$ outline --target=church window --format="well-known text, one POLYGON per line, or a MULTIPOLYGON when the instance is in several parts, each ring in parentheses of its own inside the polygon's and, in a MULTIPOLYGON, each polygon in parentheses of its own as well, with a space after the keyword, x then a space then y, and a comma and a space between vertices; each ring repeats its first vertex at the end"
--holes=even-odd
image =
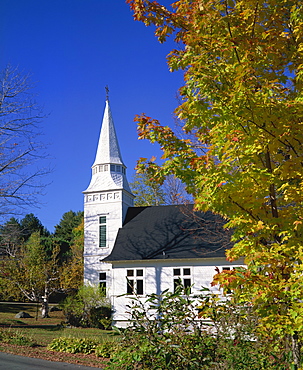
POLYGON ((125 168, 123 166, 122 168, 122 173, 125 174, 126 174, 125 168))
POLYGON ((99 247, 106 247, 106 216, 100 216, 99 219, 99 247))
POLYGON ((101 291, 101 295, 104 296, 106 295, 106 272, 100 272, 99 275, 99 286, 101 291))
POLYGON ((136 286, 137 294, 139 295, 143 295, 143 280, 141 280, 137 279, 136 282, 136 286))
POLYGON ((143 275, 144 277, 143 269, 132 269, 127 271, 126 277, 127 281, 127 294, 131 294, 142 295, 144 294, 144 290, 143 275))
POLYGON ((117 172, 121 172, 121 166, 117 165, 116 166, 116 170, 117 172))
POLYGON ((99 172, 103 172, 104 170, 104 166, 103 165, 99 165, 99 172))
POLYGON ((110 164, 112 165, 110 165, 110 170, 114 172, 115 172, 115 165, 110 164))
POLYGON ((176 291, 177 287, 181 286, 179 285, 183 286, 186 292, 186 294, 190 294, 191 292, 192 279, 191 278, 191 269, 189 268, 174 268, 173 271, 174 280, 173 281, 174 288, 174 292, 176 291))
POLYGON ((134 294, 134 280, 128 279, 127 280, 127 294, 134 294))
POLYGON ((108 171, 108 165, 104 165, 104 171, 108 171))

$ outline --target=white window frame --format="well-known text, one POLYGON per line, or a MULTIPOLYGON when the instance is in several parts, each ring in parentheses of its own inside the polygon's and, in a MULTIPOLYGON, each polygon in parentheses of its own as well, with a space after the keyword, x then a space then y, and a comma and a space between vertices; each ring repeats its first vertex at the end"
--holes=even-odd
POLYGON ((185 289, 189 289, 189 294, 193 293, 192 292, 191 286, 193 285, 193 277, 192 272, 193 274, 193 267, 181 266, 179 267, 173 267, 173 289, 174 293, 177 287, 180 283, 180 281, 185 289), (179 274, 178 272, 179 269, 179 274))
POLYGON ((134 295, 143 296, 145 291, 145 281, 144 276, 145 276, 144 272, 144 268, 130 268, 126 269, 126 285, 127 283, 126 294, 129 295, 134 295))

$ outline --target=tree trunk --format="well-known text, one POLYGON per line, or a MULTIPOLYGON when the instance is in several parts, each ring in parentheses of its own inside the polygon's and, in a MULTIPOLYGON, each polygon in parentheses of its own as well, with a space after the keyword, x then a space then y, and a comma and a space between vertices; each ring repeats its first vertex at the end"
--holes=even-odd
POLYGON ((298 332, 295 332, 292 336, 292 350, 294 366, 294 369, 299 369, 301 361, 300 351, 301 347, 299 341, 298 332))
POLYGON ((44 296, 42 296, 43 301, 42 302, 41 314, 42 318, 48 318, 49 316, 49 306, 48 301, 49 297, 47 285, 45 285, 45 289, 44 296))
POLYGON ((48 301, 44 296, 43 298, 41 312, 42 319, 43 318, 48 318, 49 316, 48 312, 49 313, 48 301))

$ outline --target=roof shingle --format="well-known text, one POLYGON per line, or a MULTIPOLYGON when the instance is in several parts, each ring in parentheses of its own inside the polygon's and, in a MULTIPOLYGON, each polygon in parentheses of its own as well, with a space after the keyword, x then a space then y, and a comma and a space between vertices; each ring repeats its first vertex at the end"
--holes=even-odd
POLYGON ((103 260, 108 262, 132 260, 175 259, 225 257, 225 250, 230 248, 231 244, 230 240, 231 232, 222 228, 225 222, 221 217, 210 212, 193 212, 193 205, 174 205, 170 206, 134 207, 129 207, 123 227, 119 230, 114 247, 111 254, 103 260))

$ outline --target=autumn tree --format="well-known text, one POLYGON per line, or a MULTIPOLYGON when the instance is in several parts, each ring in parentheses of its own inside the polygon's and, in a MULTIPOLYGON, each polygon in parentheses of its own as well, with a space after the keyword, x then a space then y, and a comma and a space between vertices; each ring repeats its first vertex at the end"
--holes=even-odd
POLYGON ((0 227, 0 270, 1 290, 0 294, 4 297, 12 299, 17 299, 25 298, 31 301, 41 303, 43 317, 48 317, 48 303, 50 296, 56 293, 63 293, 67 294, 78 289, 83 283, 83 263, 84 227, 82 212, 67 212, 62 219, 69 222, 60 222, 62 234, 65 239, 69 241, 69 250, 63 260, 59 242, 57 237, 49 233, 38 218, 32 214, 28 214, 20 220, 13 218, 0 227), (73 223, 78 226, 71 230, 73 223))
POLYGON ((1 184, 0 189, 0 206, 1 210, 0 215, 3 216, 14 213, 21 213, 21 210, 30 205, 34 205, 37 201, 37 196, 41 194, 43 186, 41 182, 41 177, 47 173, 46 169, 37 168, 37 162, 44 158, 44 147, 38 140, 39 131, 37 126, 43 117, 40 109, 34 99, 33 87, 28 75, 24 75, 8 65, 0 74, 0 180, 1 184))
POLYGON ((303 270, 303 209, 302 205, 303 183, 302 157, 303 153, 303 132, 302 128, 303 106, 302 86, 303 78, 303 3, 293 0, 242 0, 176 1, 169 9, 155 1, 141 0, 128 0, 136 20, 155 26, 155 33, 161 43, 170 36, 174 38, 177 47, 168 55, 168 64, 171 71, 184 70, 184 85, 179 90, 181 102, 174 115, 183 123, 183 133, 189 137, 180 137, 172 129, 145 115, 137 116, 139 138, 159 143, 163 152, 162 165, 142 160, 138 165, 139 169, 161 180, 168 174, 173 174, 186 184, 186 190, 195 197, 195 207, 200 210, 210 210, 221 215, 228 220, 227 227, 234 229, 234 247, 226 254, 230 262, 244 256, 247 268, 223 273, 216 276, 215 281, 232 289, 236 298, 242 302, 250 302, 260 318, 258 329, 261 336, 280 341, 292 338, 293 360, 297 368, 300 363, 298 335, 303 332, 302 274, 303 270))
POLYGON ((34 232, 29 238, 27 242, 21 245, 14 257, 10 256, 6 256, 0 260, 0 276, 2 283, 6 285, 6 290, 17 297, 21 294, 30 301, 41 303, 42 309, 42 318, 48 317, 48 304, 50 296, 59 289, 59 282, 60 272, 58 264, 58 260, 59 246, 54 246, 50 255, 48 254, 41 241, 40 232, 34 232))
POLYGON ((70 252, 67 259, 63 264, 60 276, 60 285, 62 290, 66 292, 75 291, 79 289, 79 287, 83 285, 84 273, 83 250, 84 252, 84 220, 83 217, 80 224, 72 230, 73 237, 72 239, 73 241, 70 247, 70 252))

